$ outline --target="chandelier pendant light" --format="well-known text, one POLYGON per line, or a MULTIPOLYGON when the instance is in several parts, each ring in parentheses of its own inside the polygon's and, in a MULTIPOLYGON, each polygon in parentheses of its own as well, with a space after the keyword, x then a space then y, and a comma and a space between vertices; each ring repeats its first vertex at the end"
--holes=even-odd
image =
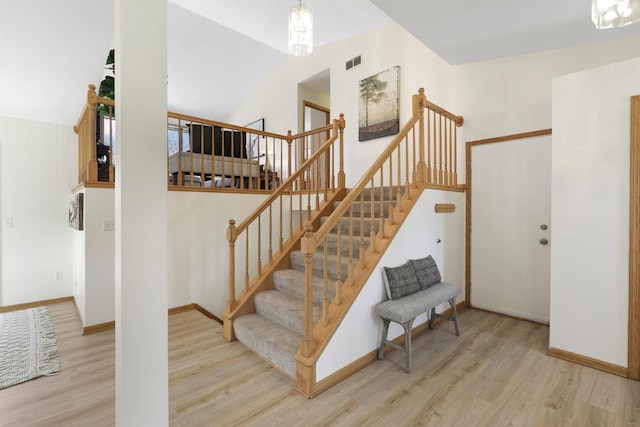
POLYGON ((291 7, 289 15, 289 27, 288 48, 289 54, 296 56, 304 56, 312 53, 313 47, 313 22, 312 9, 300 0, 297 4, 291 7))
POLYGON ((640 0, 592 0, 592 20, 597 28, 601 29, 621 27, 640 21, 640 0))

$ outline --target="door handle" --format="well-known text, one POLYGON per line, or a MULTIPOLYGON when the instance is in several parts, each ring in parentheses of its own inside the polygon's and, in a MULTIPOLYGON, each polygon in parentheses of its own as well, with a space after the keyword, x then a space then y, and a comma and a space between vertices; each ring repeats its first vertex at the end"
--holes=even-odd
POLYGON ((547 245, 548 243, 548 239, 545 238, 541 238, 539 242, 540 242, 541 245, 547 245))

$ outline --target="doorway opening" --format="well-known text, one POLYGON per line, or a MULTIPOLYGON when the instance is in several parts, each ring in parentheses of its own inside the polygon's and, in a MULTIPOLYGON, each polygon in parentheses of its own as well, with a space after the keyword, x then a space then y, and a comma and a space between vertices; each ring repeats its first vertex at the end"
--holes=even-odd
MULTIPOLYGON (((299 131, 304 132, 323 127, 331 123, 330 104, 330 72, 328 68, 300 83, 298 87, 299 123, 299 131)), ((330 132, 327 130, 326 137, 313 137, 305 138, 300 141, 300 146, 296 147, 298 160, 300 165, 303 163, 319 149, 330 136, 330 132)), ((326 165, 326 167, 321 167, 313 173, 314 176, 305 177, 305 180, 318 179, 323 183, 330 175, 330 171, 325 168, 329 166, 329 162, 324 159, 319 159, 318 165, 326 165)))

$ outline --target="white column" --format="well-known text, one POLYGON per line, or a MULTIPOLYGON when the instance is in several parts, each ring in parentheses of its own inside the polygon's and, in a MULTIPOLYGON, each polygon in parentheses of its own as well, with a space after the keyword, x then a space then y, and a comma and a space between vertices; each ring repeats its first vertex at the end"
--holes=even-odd
POLYGON ((167 0, 115 0, 116 119, 117 127, 115 205, 116 234, 116 423, 120 426, 168 426, 167 240, 167 181, 166 158, 167 82, 167 0))

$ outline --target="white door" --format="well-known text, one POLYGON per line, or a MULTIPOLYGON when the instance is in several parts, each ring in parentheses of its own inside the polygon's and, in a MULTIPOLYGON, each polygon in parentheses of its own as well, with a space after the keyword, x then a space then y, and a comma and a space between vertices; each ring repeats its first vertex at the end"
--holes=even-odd
POLYGON ((471 240, 471 306, 545 323, 549 322, 550 267, 550 227, 551 135, 472 146, 471 240))

